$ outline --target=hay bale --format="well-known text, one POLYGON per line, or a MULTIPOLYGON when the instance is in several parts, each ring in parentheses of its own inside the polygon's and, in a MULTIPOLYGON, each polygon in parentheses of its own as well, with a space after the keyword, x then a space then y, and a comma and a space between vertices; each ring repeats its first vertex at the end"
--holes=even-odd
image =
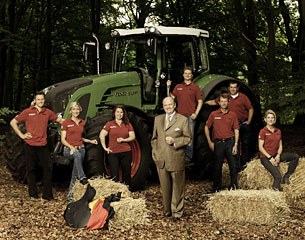
POLYGON ((299 159, 299 162, 297 167, 295 171, 290 178, 290 184, 285 187, 285 191, 288 203, 293 207, 296 207, 305 210, 305 174, 304 176, 305 168, 305 158, 303 157, 299 159))
MULTIPOLYGON (((91 186, 95 188, 96 192, 95 199, 102 197, 106 197, 116 193, 121 192, 125 196, 131 196, 131 192, 129 191, 127 186, 124 184, 116 182, 110 179, 108 179, 101 177, 96 177, 98 178, 90 179, 88 180, 91 186)), ((86 190, 87 186, 86 185, 82 185, 79 181, 76 181, 76 184, 75 184, 73 189, 74 193, 74 199, 75 201, 80 199, 84 194, 86 190)))
POLYGON ((120 230, 124 230, 129 229, 136 225, 142 225, 147 224, 149 223, 148 216, 149 211, 146 207, 146 203, 145 199, 142 198, 134 199, 130 197, 125 197, 127 198, 121 198, 121 200, 117 202, 112 202, 111 205, 114 209, 115 213, 114 217, 109 221, 109 230, 119 229, 120 230))
POLYGON ((273 225, 288 218, 290 211, 286 201, 284 193, 270 190, 237 190, 233 191, 222 191, 211 196, 208 201, 206 207, 211 213, 214 220, 218 220, 222 222, 234 222, 273 225))
MULTIPOLYGON (((257 158, 247 163, 247 167, 241 172, 239 174, 239 179, 238 183, 240 188, 245 189, 267 189, 272 187, 273 182, 273 178, 272 176, 265 168, 261 163, 260 159, 257 158)), ((287 171, 288 167, 288 163, 280 163, 279 168, 281 174, 284 175, 287 171)))

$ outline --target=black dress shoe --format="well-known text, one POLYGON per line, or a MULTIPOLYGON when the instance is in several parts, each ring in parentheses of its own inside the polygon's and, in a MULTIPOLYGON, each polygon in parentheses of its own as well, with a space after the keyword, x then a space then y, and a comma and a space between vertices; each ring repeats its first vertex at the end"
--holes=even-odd
POLYGON ((89 183, 87 178, 84 178, 80 180, 80 183, 83 185, 85 185, 89 183))
POLYGON ((42 200, 43 199, 48 201, 55 200, 53 196, 42 196, 42 200))

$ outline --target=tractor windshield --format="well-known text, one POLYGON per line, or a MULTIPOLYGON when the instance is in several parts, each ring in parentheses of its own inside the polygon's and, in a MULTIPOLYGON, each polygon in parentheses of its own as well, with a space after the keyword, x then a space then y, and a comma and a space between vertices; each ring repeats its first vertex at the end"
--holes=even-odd
POLYGON ((135 36, 119 39, 117 43, 117 49, 115 62, 114 67, 116 72, 127 71, 131 69, 136 67, 143 68, 149 71, 156 69, 156 57, 153 53, 154 47, 153 49, 151 38, 150 40, 149 36, 142 35, 140 36, 135 36))
POLYGON ((141 35, 134 35, 121 37, 116 39, 116 43, 114 59, 114 71, 116 72, 132 70, 135 68, 141 68, 147 71, 152 78, 155 79, 159 78, 158 74, 164 72, 171 80, 179 82, 182 75, 182 71, 184 67, 189 66, 193 68, 195 75, 203 71, 208 71, 208 64, 207 53, 204 38, 185 35, 170 35, 166 36, 160 35, 149 35, 143 34, 141 35))

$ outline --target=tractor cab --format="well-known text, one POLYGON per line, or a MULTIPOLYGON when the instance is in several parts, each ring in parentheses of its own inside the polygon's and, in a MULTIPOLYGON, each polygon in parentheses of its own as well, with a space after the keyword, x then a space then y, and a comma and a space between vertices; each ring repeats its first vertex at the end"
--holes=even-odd
POLYGON ((173 86, 183 81, 182 74, 183 68, 187 66, 192 66, 195 78, 200 73, 209 72, 208 58, 206 48, 205 40, 209 35, 207 31, 198 29, 179 27, 170 27, 158 26, 154 27, 147 27, 139 29, 125 30, 127 29, 114 29, 111 36, 114 37, 113 57, 112 72, 137 71, 141 79, 141 93, 143 104, 153 104, 159 105, 161 101, 166 95, 166 82, 169 78, 173 82, 173 86))

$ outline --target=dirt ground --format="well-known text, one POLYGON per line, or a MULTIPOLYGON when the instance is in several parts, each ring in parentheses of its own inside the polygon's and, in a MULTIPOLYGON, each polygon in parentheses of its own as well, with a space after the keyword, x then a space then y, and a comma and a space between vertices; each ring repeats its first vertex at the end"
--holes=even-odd
MULTIPOLYGON (((68 191, 56 185, 54 189, 56 200, 49 202, 41 199, 35 200, 31 200, 28 198, 26 185, 20 184, 14 181, 4 165, 3 158, 0 163, 0 239, 116 239, 223 239, 305 239, 305 219, 304 210, 292 208, 290 218, 284 222, 280 222, 274 226, 229 222, 223 223, 213 220, 211 215, 205 207, 206 202, 209 198, 211 189, 211 183, 207 181, 187 181, 185 203, 185 215, 181 220, 177 221, 164 217, 162 211, 162 204, 161 195, 158 184, 151 184, 144 191, 133 193, 133 197, 144 197, 147 202, 147 206, 150 211, 149 217, 150 221, 149 225, 139 226, 123 231, 95 230, 91 231, 82 229, 72 229, 66 225, 63 215, 67 203, 64 199, 68 191)), ((297 151, 300 155, 305 156, 305 130, 301 128, 298 129, 287 128, 283 131, 284 139, 284 147, 286 151, 297 151)))

